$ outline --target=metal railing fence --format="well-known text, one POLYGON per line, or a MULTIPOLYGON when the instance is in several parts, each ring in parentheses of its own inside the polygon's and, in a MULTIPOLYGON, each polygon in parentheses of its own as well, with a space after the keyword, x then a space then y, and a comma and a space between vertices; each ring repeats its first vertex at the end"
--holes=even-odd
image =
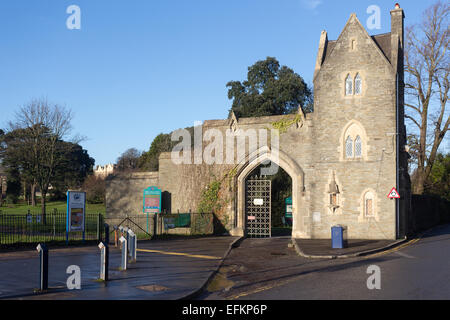
MULTIPOLYGON (((44 216, 39 213, 17 214, 11 214, 0 212, 0 246, 4 247, 14 245, 40 243, 59 241, 66 241, 66 212, 56 211, 49 212, 44 216)), ((85 218, 85 223, 84 240, 99 240, 104 239, 105 228, 103 215, 99 213, 86 213, 85 218)), ((69 241, 74 241, 83 240, 83 231, 69 233, 69 241)))

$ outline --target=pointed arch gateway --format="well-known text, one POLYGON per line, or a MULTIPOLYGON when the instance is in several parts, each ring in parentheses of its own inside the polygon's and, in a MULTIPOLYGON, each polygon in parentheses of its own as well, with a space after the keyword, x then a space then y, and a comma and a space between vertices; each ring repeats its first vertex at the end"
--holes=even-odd
POLYGON ((245 235, 246 222, 245 219, 245 184, 246 180, 252 171, 265 161, 270 161, 276 164, 289 174, 292 180, 292 215, 293 219, 292 224, 292 238, 306 238, 308 233, 303 220, 305 215, 302 209, 304 207, 303 203, 304 187, 304 173, 300 166, 285 153, 281 151, 272 150, 266 146, 254 152, 249 156, 247 161, 238 167, 236 175, 236 183, 237 187, 236 194, 236 203, 234 215, 234 228, 231 234, 241 236, 245 235))

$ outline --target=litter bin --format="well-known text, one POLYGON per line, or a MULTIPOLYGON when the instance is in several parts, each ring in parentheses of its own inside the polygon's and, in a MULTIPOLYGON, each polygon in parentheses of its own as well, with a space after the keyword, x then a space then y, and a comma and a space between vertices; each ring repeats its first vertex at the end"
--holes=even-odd
POLYGON ((331 227, 331 234, 332 244, 332 248, 344 248, 344 239, 343 235, 344 229, 342 226, 338 225, 331 227))

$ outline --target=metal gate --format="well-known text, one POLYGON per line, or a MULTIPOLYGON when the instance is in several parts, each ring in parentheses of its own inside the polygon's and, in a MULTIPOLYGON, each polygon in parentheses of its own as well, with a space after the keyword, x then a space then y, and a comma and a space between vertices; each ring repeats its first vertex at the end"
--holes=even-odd
POLYGON ((258 238, 271 237, 271 181, 255 176, 247 178, 246 183, 246 199, 245 206, 246 228, 247 236, 253 238, 258 238))

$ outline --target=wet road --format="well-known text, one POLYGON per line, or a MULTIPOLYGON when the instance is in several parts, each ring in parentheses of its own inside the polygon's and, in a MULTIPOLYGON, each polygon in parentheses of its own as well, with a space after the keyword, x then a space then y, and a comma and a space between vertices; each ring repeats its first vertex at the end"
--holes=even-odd
POLYGON ((110 247, 110 270, 107 284, 97 281, 100 269, 100 251, 96 246, 92 247, 60 249, 49 250, 49 282, 50 292, 43 295, 33 295, 33 290, 39 286, 39 259, 36 251, 28 251, 4 253, 0 254, 0 299, 10 298, 19 299, 86 299, 90 300, 99 299, 113 300, 136 299, 169 300, 181 298, 200 288, 218 267, 228 249, 231 242, 237 239, 232 237, 211 237, 205 238, 163 241, 155 240, 138 243, 137 262, 128 264, 128 269, 124 271, 119 271, 121 251, 117 248, 110 247), (68 290, 66 284, 70 274, 65 273, 69 265, 78 265, 81 270, 81 290, 68 290))
POLYGON ((289 238, 255 239, 245 239, 239 248, 234 249, 225 261, 218 275, 209 287, 209 292, 202 295, 200 299, 288 300, 313 299, 450 299, 450 225, 437 227, 417 241, 412 241, 395 249, 365 257, 346 259, 325 260, 321 259, 308 259, 297 256, 293 248, 288 248, 289 238), (367 283, 374 284, 374 273, 369 266, 378 266, 380 273, 380 288, 369 289, 367 283))

